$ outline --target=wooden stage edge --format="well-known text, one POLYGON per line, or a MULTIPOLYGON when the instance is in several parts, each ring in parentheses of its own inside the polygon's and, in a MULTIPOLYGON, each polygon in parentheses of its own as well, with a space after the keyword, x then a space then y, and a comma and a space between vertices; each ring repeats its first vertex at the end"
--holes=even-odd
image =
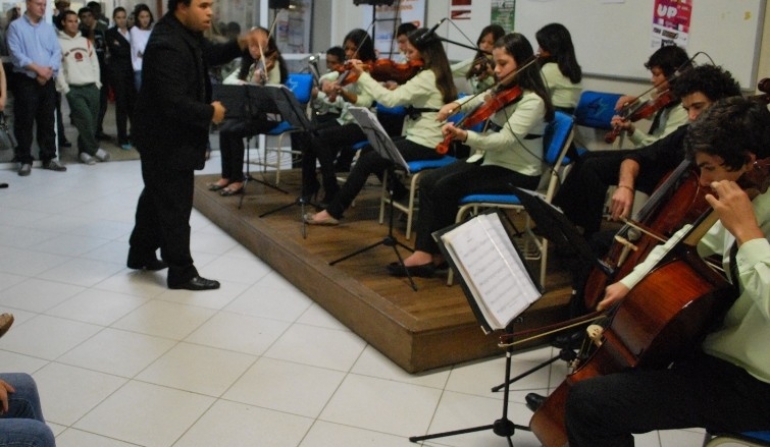
MULTIPOLYGON (((206 184, 216 180, 217 176, 196 176, 194 207, 270 266, 336 318, 406 371, 413 373, 494 355, 501 355, 496 336, 482 333, 459 286, 447 287, 445 275, 430 279, 417 279, 418 291, 413 291, 403 279, 388 276, 383 266, 396 259, 391 247, 381 247, 331 267, 329 262, 382 239, 387 232, 387 226, 378 224, 376 217, 378 188, 368 188, 358 198, 358 203, 341 227, 308 227, 308 238, 302 239, 298 205, 260 219, 260 214, 292 201, 299 190, 296 172, 283 171, 280 186, 293 193, 287 195, 253 182, 249 184, 242 209, 237 208, 239 197, 221 197, 216 193, 207 190, 206 184)), ((516 331, 532 329, 565 320, 570 290, 562 275, 550 273, 547 281, 554 283, 543 297, 522 315, 515 326, 516 331)), ((412 242, 404 240, 403 231, 399 228, 396 233, 398 240, 412 247, 412 242)))

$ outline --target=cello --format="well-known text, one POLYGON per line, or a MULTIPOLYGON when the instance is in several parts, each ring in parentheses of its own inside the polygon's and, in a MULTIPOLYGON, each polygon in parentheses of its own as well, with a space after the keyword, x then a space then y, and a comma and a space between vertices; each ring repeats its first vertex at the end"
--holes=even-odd
MULTIPOLYGON (((736 288, 696 253, 695 245, 717 220, 716 212, 708 211, 662 259, 655 269, 639 282, 616 307, 609 327, 603 332, 601 344, 586 361, 575 369, 535 413, 529 426, 545 447, 558 447, 566 445, 567 439, 564 415, 567 396, 571 386, 579 381, 632 368, 661 369, 694 348, 717 318, 725 313, 736 297, 736 288)), ((769 159, 754 163, 756 168, 743 175, 739 181, 745 188, 748 183, 762 192, 767 190, 769 159)), ((752 198, 759 191, 752 191, 748 193, 752 198)))

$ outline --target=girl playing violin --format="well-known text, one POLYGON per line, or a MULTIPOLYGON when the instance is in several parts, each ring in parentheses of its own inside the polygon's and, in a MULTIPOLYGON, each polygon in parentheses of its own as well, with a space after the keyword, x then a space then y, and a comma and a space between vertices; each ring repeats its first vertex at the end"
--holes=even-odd
MULTIPOLYGON (((245 149, 243 140, 244 136, 265 133, 277 125, 277 121, 251 119, 246 121, 240 120, 225 120, 220 127, 220 134, 221 178, 216 182, 208 184, 208 190, 217 191, 223 196, 229 196, 242 193, 245 176, 243 170, 243 162, 245 149)), ((265 28, 258 27, 252 29, 249 34, 249 40, 248 53, 242 56, 241 67, 225 78, 222 83, 240 85, 247 84, 256 85, 284 83, 288 77, 288 70, 286 64, 277 47, 274 40, 265 28), (266 73, 261 59, 263 55, 267 61, 267 69, 266 73)))
MULTIPOLYGON (((337 81, 340 76, 349 76, 349 73, 329 72, 329 77, 322 81, 319 97, 322 102, 341 110, 339 119, 316 124, 316 132, 305 138, 302 166, 303 183, 302 198, 308 203, 321 187, 316 174, 316 160, 319 164, 325 196, 320 203, 327 204, 333 200, 339 190, 335 170, 335 160, 342 148, 351 146, 361 141, 366 140, 366 136, 348 111, 348 106, 369 107, 374 103, 371 95, 364 91, 357 82, 341 86, 337 81)), ((346 35, 343 46, 346 59, 372 62, 376 58, 373 41, 366 31, 361 29, 354 29, 346 35)))
POLYGON ((582 70, 577 61, 570 33, 565 26, 556 22, 542 27, 536 34, 536 38, 541 56, 538 60, 545 83, 548 88, 555 109, 571 115, 573 114, 582 91, 582 70))
MULTIPOLYGON (((736 287, 736 299, 717 329, 706 336, 699 349, 690 356, 676 361, 667 369, 651 370, 633 369, 580 381, 571 388, 566 405, 566 427, 570 447, 634 446, 633 434, 662 429, 704 427, 713 431, 740 432, 770 429, 770 352, 767 348, 770 330, 770 193, 762 193, 751 200, 735 181, 752 173, 756 161, 770 157, 770 114, 764 105, 739 97, 732 97, 715 103, 690 125, 685 142, 688 154, 700 171, 700 184, 713 190, 706 198, 720 219, 700 241, 697 247, 700 256, 720 255, 725 270, 736 287)), ((598 306, 603 309, 619 301, 660 260, 662 246, 657 248, 626 278, 608 287, 605 299, 598 306)), ((663 297, 649 296, 651 306, 663 297)), ((676 293, 677 284, 671 283, 671 292, 676 293)))
MULTIPOLYGON (((473 149, 483 151, 483 158, 476 162, 461 161, 426 173, 421 179, 419 194, 420 206, 417 224, 414 253, 404 260, 405 269, 397 262, 388 266, 389 273, 396 276, 405 276, 408 270, 411 276, 430 277, 441 262, 438 247, 430 234, 455 222, 458 201, 467 194, 509 192, 511 184, 529 189, 537 189, 542 174, 543 134, 547 122, 553 119, 554 113, 549 94, 543 82, 537 64, 524 65, 535 57, 531 44, 522 34, 512 33, 498 39, 493 48, 496 79, 510 79, 515 72, 515 85, 500 85, 498 89, 520 88, 522 93, 517 100, 494 113, 486 133, 478 133, 447 124, 443 126, 443 133, 463 142, 473 149)), ((451 114, 461 110, 467 112, 486 100, 482 95, 472 99, 462 100, 445 105, 439 113, 438 119, 443 121, 451 114)))
POLYGON ((499 25, 493 24, 483 28, 476 42, 478 50, 473 58, 452 65, 452 72, 454 76, 462 76, 466 78, 474 95, 480 93, 495 85, 494 62, 491 53, 496 41, 505 35, 505 30, 499 25))
POLYGON ((682 108, 680 100, 674 97, 669 90, 669 80, 676 72, 689 68, 691 65, 689 57, 684 49, 676 46, 664 46, 653 53, 644 65, 652 74, 651 81, 654 87, 651 98, 638 98, 626 95, 621 97, 616 104, 616 110, 620 112, 632 110, 640 103, 648 103, 656 110, 652 118, 652 124, 647 134, 640 132, 632 120, 617 114, 611 121, 613 126, 619 130, 627 132, 630 140, 635 148, 647 146, 672 132, 678 127, 687 123, 687 111, 682 108), (660 96, 667 99, 660 102, 661 107, 655 107, 654 101, 660 96))
MULTIPOLYGON (((394 139, 395 144, 406 161, 441 158, 435 148, 442 139, 441 124, 436 120, 440 107, 456 98, 457 92, 451 74, 448 61, 441 42, 426 29, 419 29, 409 34, 409 42, 407 46, 407 55, 409 59, 422 61, 424 68, 416 76, 394 90, 389 90, 381 85, 362 69, 363 63, 359 61, 353 61, 353 71, 360 76, 358 82, 364 92, 386 107, 409 106, 411 111, 405 120, 404 136, 394 139)), ((305 219, 307 223, 320 225, 336 225, 344 212, 364 185, 369 175, 373 173, 381 177, 392 162, 378 155, 370 145, 362 149, 358 160, 341 190, 324 211, 316 214, 306 214, 305 219)), ((388 179, 393 182, 394 198, 406 196, 406 188, 396 179, 388 179)))

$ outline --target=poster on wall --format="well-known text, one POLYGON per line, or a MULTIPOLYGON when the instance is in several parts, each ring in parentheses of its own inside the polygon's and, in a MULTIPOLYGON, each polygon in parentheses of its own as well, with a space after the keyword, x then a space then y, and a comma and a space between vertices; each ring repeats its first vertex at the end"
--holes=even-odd
POLYGON ((692 4, 693 0, 654 0, 653 20, 651 32, 651 49, 655 50, 663 46, 672 45, 676 45, 686 49, 688 42, 689 31, 691 20, 692 4))
POLYGON ((291 0, 291 6, 287 9, 280 10, 277 15, 274 33, 277 45, 281 52, 286 54, 301 53, 305 53, 309 52, 310 46, 310 36, 312 5, 311 0, 291 0))
POLYGON ((514 32, 515 12, 516 0, 492 0, 491 9, 491 24, 502 26, 506 33, 514 32))
POLYGON ((471 20, 473 14, 472 13, 473 0, 451 0, 450 13, 450 20, 454 21, 471 20))
POLYGON ((375 21, 373 24, 369 19, 363 29, 371 29, 374 39, 375 48, 378 53, 380 58, 392 58, 398 55, 398 49, 394 42, 396 29, 402 23, 414 23, 418 28, 425 26, 425 0, 399 0, 389 6, 385 5, 375 6, 365 6, 369 10, 364 13, 364 17, 374 17, 375 21))

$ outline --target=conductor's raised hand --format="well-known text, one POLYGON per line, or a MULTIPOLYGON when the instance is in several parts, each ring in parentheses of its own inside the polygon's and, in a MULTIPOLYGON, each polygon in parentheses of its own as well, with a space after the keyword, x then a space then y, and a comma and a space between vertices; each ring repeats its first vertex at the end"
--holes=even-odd
POLYGON ((219 101, 215 101, 210 104, 214 107, 214 112, 211 120, 213 124, 218 124, 222 122, 225 118, 226 108, 219 101))

